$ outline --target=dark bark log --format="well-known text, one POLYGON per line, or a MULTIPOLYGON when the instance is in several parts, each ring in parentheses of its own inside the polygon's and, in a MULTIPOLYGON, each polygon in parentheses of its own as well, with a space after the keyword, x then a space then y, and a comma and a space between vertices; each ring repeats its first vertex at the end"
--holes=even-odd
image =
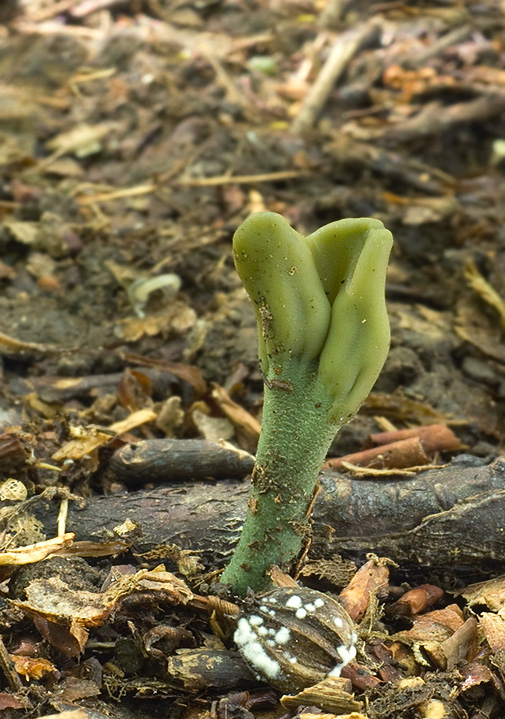
MULTIPOLYGON (((461 456, 448 467, 421 472, 417 477, 386 480, 366 479, 354 480, 337 473, 324 473, 321 478, 321 488, 313 514, 313 541, 309 556, 313 558, 328 557, 337 552, 360 563, 369 551, 390 557, 407 570, 424 565, 450 576, 478 577, 493 571, 505 571, 505 458, 500 458, 486 466, 471 466, 475 459, 461 456)), ((136 548, 142 552, 165 542, 198 552, 209 569, 224 564, 238 538, 249 492, 249 482, 224 481, 204 483, 188 482, 182 486, 93 498, 80 510, 76 505, 70 508, 66 531, 76 532, 76 539, 97 539, 106 536, 128 517, 141 525, 142 537, 136 548)), ((57 506, 38 507, 35 512, 50 536, 55 533, 57 506)))
POLYGON ((254 464, 254 457, 246 452, 235 448, 224 443, 205 440, 152 439, 129 443, 115 452, 110 462, 110 469, 118 480, 132 487, 137 487, 149 482, 153 483, 187 480, 199 480, 211 477, 242 478, 252 471, 254 464))

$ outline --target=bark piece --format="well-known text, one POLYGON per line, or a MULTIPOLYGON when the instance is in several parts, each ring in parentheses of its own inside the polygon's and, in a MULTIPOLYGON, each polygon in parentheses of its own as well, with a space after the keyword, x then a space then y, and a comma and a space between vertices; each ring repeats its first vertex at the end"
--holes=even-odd
POLYGON ((177 650, 176 654, 168 659, 167 671, 170 677, 179 681, 184 685, 185 690, 195 693, 210 686, 222 689, 228 689, 233 687, 250 674, 239 656, 223 648, 207 647, 196 648, 177 650))
POLYGON ((455 631, 453 635, 443 642, 442 641, 441 647, 447 661, 446 667, 450 670, 454 668, 457 664, 462 664, 471 652, 474 656, 477 652, 477 622, 474 617, 470 617, 466 621, 460 628, 455 631))
POLYGON ((371 559, 359 569, 349 583, 340 594, 339 598, 341 603, 354 621, 358 621, 362 619, 366 612, 373 596, 379 595, 386 596, 388 590, 389 570, 385 563, 375 559, 371 559))
POLYGON ((325 712, 329 712, 331 716, 336 713, 350 712, 357 711, 363 708, 363 702, 354 699, 351 682, 347 679, 340 677, 328 676, 316 684, 302 690, 295 695, 286 695, 281 698, 281 703, 283 707, 293 712, 300 707, 307 706, 316 707, 325 712))
POLYGON ((403 469, 422 466, 430 463, 420 437, 410 437, 397 441, 343 456, 339 458, 331 459, 325 462, 325 468, 338 469, 350 464, 357 466, 382 469, 403 469))
POLYGON ((421 441, 423 448, 428 455, 436 452, 457 450, 462 448, 462 444, 450 428, 444 423, 435 424, 394 431, 378 433, 370 435, 370 439, 373 444, 381 446, 407 439, 414 437, 418 437, 421 441))

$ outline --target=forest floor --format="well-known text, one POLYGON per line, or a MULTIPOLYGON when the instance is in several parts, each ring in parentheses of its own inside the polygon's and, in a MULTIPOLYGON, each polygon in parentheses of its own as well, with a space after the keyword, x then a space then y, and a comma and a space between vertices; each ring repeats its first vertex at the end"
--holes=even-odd
MULTIPOLYGON (((340 218, 369 216, 381 219, 396 239, 386 281, 392 336, 390 355, 368 401, 331 446, 330 458, 344 458, 347 483, 394 481, 406 487, 427 467, 435 478, 447 464, 457 485, 458 467, 499 472, 505 437, 505 9, 501 2, 341 2, 329 0, 21 0, 0 6, 0 353, 1 357, 0 432, 0 716, 11 719, 35 716, 213 719, 329 714, 378 719, 461 717, 488 719, 505 715, 505 586, 505 551, 496 527, 482 526, 482 543, 494 564, 484 585, 468 587, 457 571, 458 542, 453 539, 451 583, 432 572, 419 589, 418 574, 387 569, 391 554, 366 566, 378 581, 360 588, 360 653, 337 688, 280 704, 278 693, 251 679, 232 649, 212 634, 205 605, 220 563, 189 545, 136 553, 135 535, 143 526, 123 527, 101 544, 66 526, 66 506, 122 495, 133 486, 110 467, 114 452, 135 439, 201 440, 203 456, 222 439, 254 456, 261 418, 262 379, 258 369, 254 312, 232 264, 231 237, 251 211, 280 212, 303 235, 340 218), (30 512, 40 498, 56 505, 58 518, 47 532, 30 512), (362 457, 372 435, 387 432, 394 445, 387 457, 362 457), (201 647, 237 662, 234 671, 202 669, 201 647), (409 428, 407 449, 396 431, 409 428)), ((345 586, 333 550, 327 567, 308 576, 310 587, 338 595, 345 586)), ((212 476, 209 486, 231 476, 194 469, 194 479, 212 476)), ((134 487, 139 497, 159 481, 152 474, 134 487)))

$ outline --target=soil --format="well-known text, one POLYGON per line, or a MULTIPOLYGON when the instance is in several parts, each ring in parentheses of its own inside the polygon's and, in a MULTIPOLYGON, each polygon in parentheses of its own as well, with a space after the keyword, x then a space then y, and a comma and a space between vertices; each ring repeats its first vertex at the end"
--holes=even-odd
MULTIPOLYGON (((278 693, 251 678, 228 639, 225 648, 213 634, 202 599, 181 600, 186 590, 206 598, 218 567, 180 547, 152 556, 133 552, 132 527, 124 529, 125 544, 71 552, 63 530, 50 536, 28 510, 40 496, 64 505, 127 492, 126 483, 109 469, 112 455, 128 442, 163 438, 225 440, 253 455, 261 413, 262 380, 257 363, 254 311, 234 269, 231 248, 232 233, 252 211, 279 211, 302 235, 344 217, 377 216, 395 235, 386 292, 392 335, 390 354, 373 391, 356 418, 339 433, 330 450, 331 459, 361 452, 373 433, 445 423, 458 439, 425 457, 431 471, 455 459, 467 467, 492 466, 505 450, 505 149, 505 11, 500 3, 395 2, 371 3, 304 0, 129 0, 19 0, 0 7, 0 251, 1 457, 0 625, 3 641, 0 710, 7 719, 82 711, 81 716, 216 718, 340 713, 326 699, 281 706, 278 693), (91 624, 76 620, 77 610, 45 615, 28 590, 32 582, 58 593, 65 578, 75 600, 105 591, 120 573, 125 581, 139 571, 154 573, 161 560, 174 578, 137 577, 123 605, 115 598, 91 624), (193 680, 173 667, 176 658, 204 646, 224 668, 209 678, 197 662, 193 680), (53 540, 57 560, 28 547, 53 540), (320 82, 323 68, 332 75, 330 84, 320 82), (11 558, 16 548, 26 559, 11 558)), ((376 588, 360 636, 368 650, 369 683, 346 677, 359 704, 345 713, 370 719, 437 716, 478 718, 504 715, 505 693, 503 605, 432 574, 428 578, 443 594, 421 602, 423 614, 456 607, 450 637, 465 626, 462 656, 436 654, 427 634, 397 638, 417 623, 417 612, 391 613, 391 606, 419 583, 419 575, 390 569, 388 591, 376 588)), ((314 566, 304 580, 314 589, 338 594, 356 569, 335 561, 331 567, 314 566)), ((388 479, 400 470, 396 464, 359 472, 352 461, 355 482, 367 471, 388 479)), ((499 555, 488 580, 505 570, 505 555, 499 555)))

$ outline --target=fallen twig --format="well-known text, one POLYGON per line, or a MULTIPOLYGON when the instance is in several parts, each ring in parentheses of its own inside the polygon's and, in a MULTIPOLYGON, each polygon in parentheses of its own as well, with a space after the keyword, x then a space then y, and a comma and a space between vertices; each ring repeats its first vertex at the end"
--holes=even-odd
POLYGON ((307 130, 312 126, 323 107, 332 88, 342 75, 350 60, 364 42, 376 34, 378 29, 377 21, 371 21, 357 28, 340 35, 336 38, 330 53, 317 78, 303 103, 300 111, 292 125, 292 132, 301 133, 307 130))

